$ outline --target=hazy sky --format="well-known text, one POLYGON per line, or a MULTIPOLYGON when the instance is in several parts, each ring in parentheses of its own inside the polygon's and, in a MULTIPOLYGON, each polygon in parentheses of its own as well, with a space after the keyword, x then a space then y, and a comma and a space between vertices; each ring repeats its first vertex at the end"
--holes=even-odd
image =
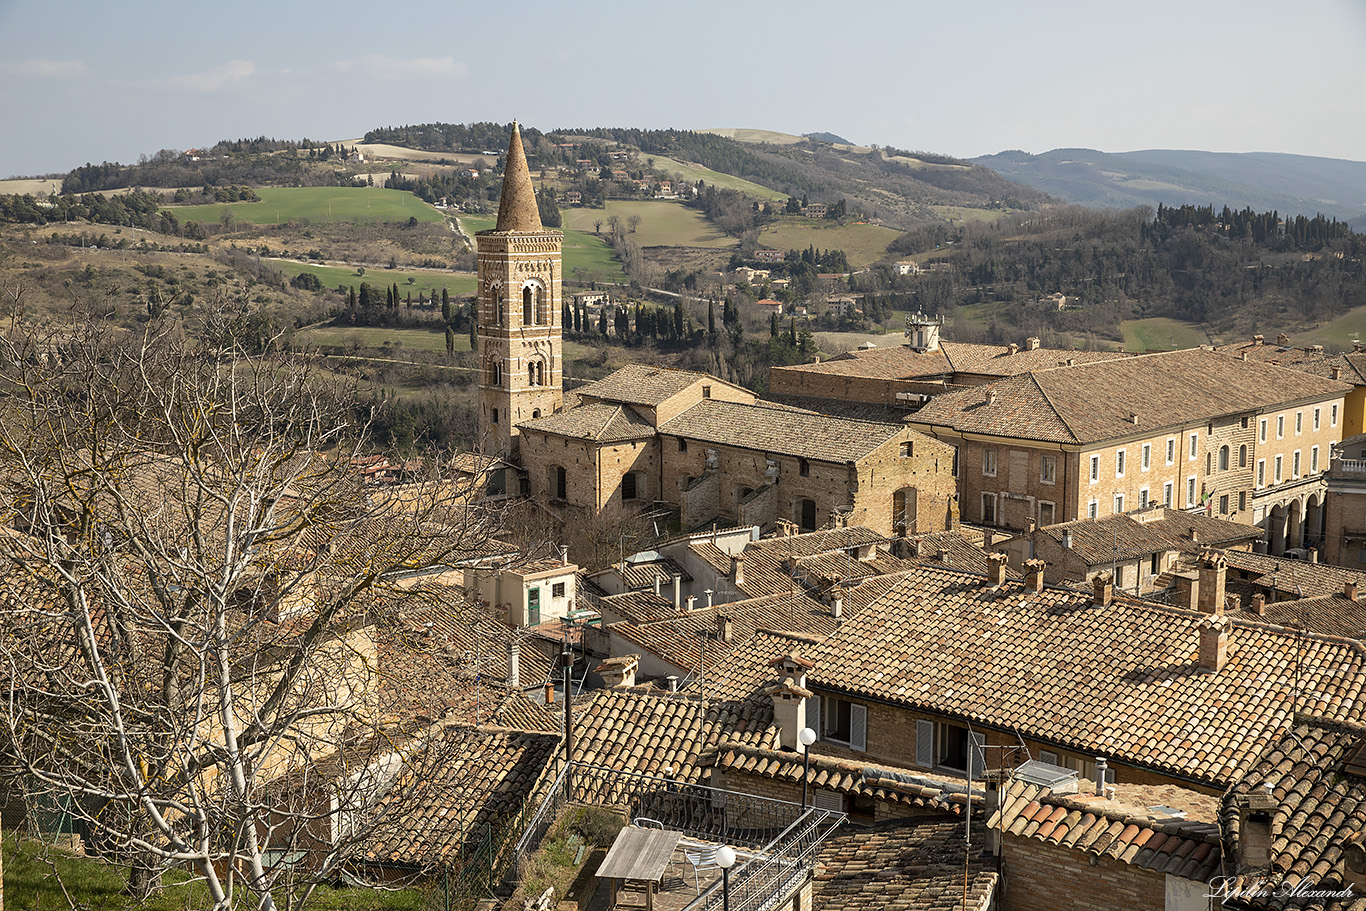
POLYGON ((0 0, 0 176, 64 171, 88 161, 132 161, 163 148, 184 149, 247 136, 326 139, 356 138, 372 127, 422 122, 521 121, 542 130, 575 126, 750 127, 793 133, 829 131, 854 141, 970 157, 1015 148, 1037 153, 1062 146, 1113 151, 1154 148, 1286 152, 1366 161, 1366 0, 1146 0, 1140 3, 980 0, 970 3, 697 0, 687 3, 412 0, 403 3, 199 2, 0 0))

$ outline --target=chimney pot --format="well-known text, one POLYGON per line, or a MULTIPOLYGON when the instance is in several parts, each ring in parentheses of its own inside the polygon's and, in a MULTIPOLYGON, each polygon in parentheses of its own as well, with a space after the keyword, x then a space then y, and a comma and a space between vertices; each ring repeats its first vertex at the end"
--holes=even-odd
POLYGON ((697 599, 696 596, 691 596, 691 595, 686 598, 686 610, 690 612, 694 611, 697 599))
POLYGON ((719 614, 716 616, 718 637, 722 642, 729 642, 733 641, 733 622, 731 617, 719 614))
POLYGON ((708 589, 704 591, 707 601, 707 608, 709 609, 713 607, 714 595, 715 594, 714 590, 708 589))
POLYGON ((1113 599, 1113 579, 1107 572, 1096 576, 1093 580, 1093 605, 1102 607, 1109 606, 1113 599))
POLYGON ((1319 553, 1317 548, 1311 548, 1308 549, 1307 556, 1308 562, 1313 563, 1318 563, 1319 553))
POLYGON ((1071 530, 1069 528, 1063 532, 1062 539, 1062 546, 1067 549, 1071 549, 1073 545, 1073 535, 1071 530))
POLYGON ((731 557, 731 579, 735 586, 742 586, 745 580, 744 571, 745 557, 742 555, 735 555, 731 557))
POLYGON ((556 700, 556 693, 553 679, 546 680, 544 692, 545 702, 548 705, 554 704, 556 700))
POLYGON ((1187 537, 1193 542, 1198 543, 1198 533, 1195 526, 1189 526, 1187 532, 1187 537))
POLYGON ((1222 615, 1225 601, 1225 592, 1227 561, 1223 555, 1213 550, 1207 550, 1201 553, 1199 564, 1199 589, 1197 597, 1197 607, 1203 613, 1214 615, 1222 615))
POLYGON ((1252 337, 1254 347, 1258 347, 1264 345, 1264 335, 1258 334, 1252 337))
POLYGON ((1007 347, 1007 356, 1012 356, 1019 351, 1019 345, 1015 343, 1010 343, 1007 347))
POLYGON ((657 572, 653 578, 653 593, 658 598, 661 594, 661 586, 662 578, 657 572))
POLYGON ((520 666, 519 657, 520 647, 517 639, 513 639, 508 642, 507 651, 508 673, 508 685, 510 689, 516 689, 520 687, 520 666))
POLYGON ((1037 337, 1030 337, 1026 339, 1026 350, 1038 350, 1040 346, 1040 339, 1037 337))
POLYGON ((567 545, 560 545, 559 550, 561 564, 568 564, 569 560, 568 553, 569 553, 569 549, 567 545))
POLYGON ((987 554, 988 570, 988 578, 991 585, 999 586, 1004 584, 1006 579, 1006 569, 1008 557, 1005 553, 997 553, 987 554))
POLYGON ((1344 597, 1353 602, 1358 601, 1358 586, 1356 582, 1346 582, 1344 585, 1344 597))
POLYGON ((994 405, 997 397, 996 391, 989 389, 986 393, 986 405, 994 405))
POLYGON ((1265 616, 1266 597, 1263 593, 1259 592, 1251 596, 1249 608, 1250 612, 1258 616, 1265 616))
POLYGON ((1331 368, 1331 378, 1334 380, 1341 380, 1342 373, 1342 369, 1340 365, 1333 365, 1331 368))
POLYGON ((1108 764, 1106 758, 1102 756, 1097 756, 1095 762, 1095 793, 1100 796, 1104 795, 1107 783, 1106 781, 1108 769, 1108 764))
POLYGON ((1038 559, 1033 559, 1025 562, 1024 567, 1026 571, 1026 586, 1037 593, 1043 591, 1046 565, 1045 561, 1038 559))
POLYGON ((1232 624, 1230 619, 1221 614, 1203 618, 1198 625, 1198 664, 1203 669, 1216 672, 1224 669, 1227 660, 1232 624))
POLYGON ((1288 335, 1284 333, 1280 333, 1277 337, 1277 345, 1283 347, 1287 347, 1290 341, 1288 335))
POLYGON ((678 693, 678 687, 679 679, 677 675, 668 675, 666 678, 669 693, 678 693))
POLYGON ((681 596, 681 574, 674 573, 672 577, 673 585, 673 604, 675 609, 679 609, 682 605, 681 596))

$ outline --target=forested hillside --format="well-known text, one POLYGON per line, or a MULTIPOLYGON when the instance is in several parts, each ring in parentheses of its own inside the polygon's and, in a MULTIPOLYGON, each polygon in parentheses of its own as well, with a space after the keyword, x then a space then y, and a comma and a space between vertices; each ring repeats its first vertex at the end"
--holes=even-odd
POLYGON ((1324 217, 1280 219, 1276 213, 1187 206, 1118 212, 1067 208, 1006 218, 993 225, 978 225, 952 230, 938 227, 907 232, 892 245, 896 253, 916 255, 934 272, 900 278, 884 268, 855 279, 855 285, 902 309, 917 307, 953 315, 962 307, 995 302, 1000 321, 1032 331, 1085 334, 1118 340, 1121 320, 1166 316, 1203 323, 1219 333, 1237 333, 1253 327, 1289 329, 1327 320, 1366 304, 1366 236, 1351 232, 1344 223, 1324 217), (1065 309, 1043 299, 1052 294, 1066 295, 1065 309))

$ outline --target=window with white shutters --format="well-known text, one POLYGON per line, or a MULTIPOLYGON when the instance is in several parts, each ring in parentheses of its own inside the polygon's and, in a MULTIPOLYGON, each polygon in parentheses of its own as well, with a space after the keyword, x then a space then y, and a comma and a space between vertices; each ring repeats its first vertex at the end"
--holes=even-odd
POLYGON ((859 751, 866 751, 866 707, 858 704, 852 704, 850 714, 850 738, 849 742, 852 749, 859 751))

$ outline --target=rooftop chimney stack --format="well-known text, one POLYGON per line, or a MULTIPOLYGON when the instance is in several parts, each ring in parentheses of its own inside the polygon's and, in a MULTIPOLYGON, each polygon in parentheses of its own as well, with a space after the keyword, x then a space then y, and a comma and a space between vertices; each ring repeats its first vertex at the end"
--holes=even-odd
POLYGON ((567 545, 560 545, 559 549, 560 563, 566 565, 569 563, 569 549, 567 545))
POLYGON ((1277 345, 1281 347, 1288 347, 1290 342, 1288 335, 1284 333, 1279 333, 1277 337, 1277 345))
POLYGON ((1113 580, 1109 573, 1102 573, 1093 578, 1093 605, 1101 607, 1107 607, 1113 602, 1113 580))
POLYGON ((1038 350, 1040 347, 1040 339, 1037 337, 1028 337, 1025 342, 1025 346, 1026 350, 1038 350))
POLYGON ((678 689, 679 679, 677 675, 667 675, 666 679, 669 693, 677 693, 678 689))
POLYGON ((1358 599, 1358 586, 1356 582, 1349 581, 1344 584, 1344 597, 1352 602, 1356 602, 1358 599))
POLYGON ((519 644, 515 638, 508 642, 507 651, 508 675, 508 685, 510 689, 518 689, 520 685, 519 644))
POLYGON ((607 687, 631 687, 636 685, 636 675, 639 667, 640 659, 638 655, 631 654, 605 659, 599 663, 597 670, 607 687))
POLYGON ((1264 335, 1259 334, 1252 336, 1253 347, 1261 347, 1264 343, 1264 335))
POLYGON ((779 732, 779 747, 804 753, 804 745, 801 744, 798 736, 801 730, 806 727, 806 710, 807 702, 814 694, 797 683, 793 677, 789 676, 767 687, 765 691, 773 701, 773 721, 779 732))
POLYGON ((1197 606, 1202 613, 1214 615, 1222 615, 1225 601, 1225 592, 1227 561, 1225 555, 1210 549, 1202 552, 1199 562, 1199 588, 1197 606))
POLYGON ((697 598, 691 595, 686 598, 686 608, 687 612, 692 612, 695 610, 697 598))
POLYGON ((1222 671, 1226 665, 1232 629, 1232 620, 1221 614, 1204 617, 1198 624, 1199 637, 1198 658, 1199 667, 1205 670, 1215 672, 1222 671))
POLYGON ((993 388, 986 391, 986 405, 994 405, 997 397, 997 393, 993 388))
POLYGON ((733 622, 731 617, 717 613, 716 619, 717 623, 718 640, 729 643, 733 641, 733 622))
POLYGON ((1062 539, 1062 546, 1067 549, 1071 549, 1073 545, 1073 535, 1071 529, 1063 530, 1062 539))
POLYGON ((842 618, 842 610, 843 604, 844 588, 841 582, 836 581, 832 589, 831 608, 831 614, 833 618, 838 620, 842 618))
POLYGON ((1266 594, 1259 592, 1252 595, 1249 604, 1249 611, 1256 616, 1265 616, 1266 594))
POLYGON ((1097 756, 1095 761, 1094 770, 1095 777, 1094 781, 1095 787, 1095 794, 1099 796, 1105 794, 1108 765, 1106 758, 1102 756, 1097 756))
POLYGON ((1036 593, 1041 592, 1044 587, 1044 578, 1046 562, 1040 559, 1025 560, 1024 567, 1026 571, 1026 586, 1036 593))
POLYGON ((1004 585, 1006 578, 1006 570, 1008 557, 1004 552, 987 554, 988 570, 988 580, 991 585, 999 586, 1004 585))
POLYGON ((653 578, 653 592, 656 597, 661 597, 661 587, 662 577, 660 574, 656 573, 653 578))
POLYGON ((734 585, 738 587, 744 585, 744 571, 745 557, 742 555, 732 555, 731 560, 730 577, 734 585))
POLYGON ((713 607, 714 597, 715 592, 711 589, 706 589, 704 592, 707 602, 706 606, 709 609, 713 607))
POLYGON ((1319 563, 1319 552, 1317 548, 1312 547, 1307 550, 1307 559, 1309 563, 1319 563))
POLYGON ((1238 798, 1236 802, 1239 810, 1237 840, 1239 866, 1245 870, 1265 868, 1271 864, 1272 823, 1277 803, 1270 789, 1262 787, 1252 789, 1238 798))
POLYGON ((1006 352, 1007 356, 1012 356, 1018 352, 1020 348, 1019 344, 1014 343, 1010 343, 1007 347, 1007 351, 1006 352))
POLYGON ((1341 366, 1335 364, 1330 367, 1331 378, 1336 381, 1341 381, 1342 371, 1341 366))
POLYGON ((673 591, 672 600, 675 609, 679 609, 682 605, 681 596, 681 574, 676 573, 672 575, 673 591))

